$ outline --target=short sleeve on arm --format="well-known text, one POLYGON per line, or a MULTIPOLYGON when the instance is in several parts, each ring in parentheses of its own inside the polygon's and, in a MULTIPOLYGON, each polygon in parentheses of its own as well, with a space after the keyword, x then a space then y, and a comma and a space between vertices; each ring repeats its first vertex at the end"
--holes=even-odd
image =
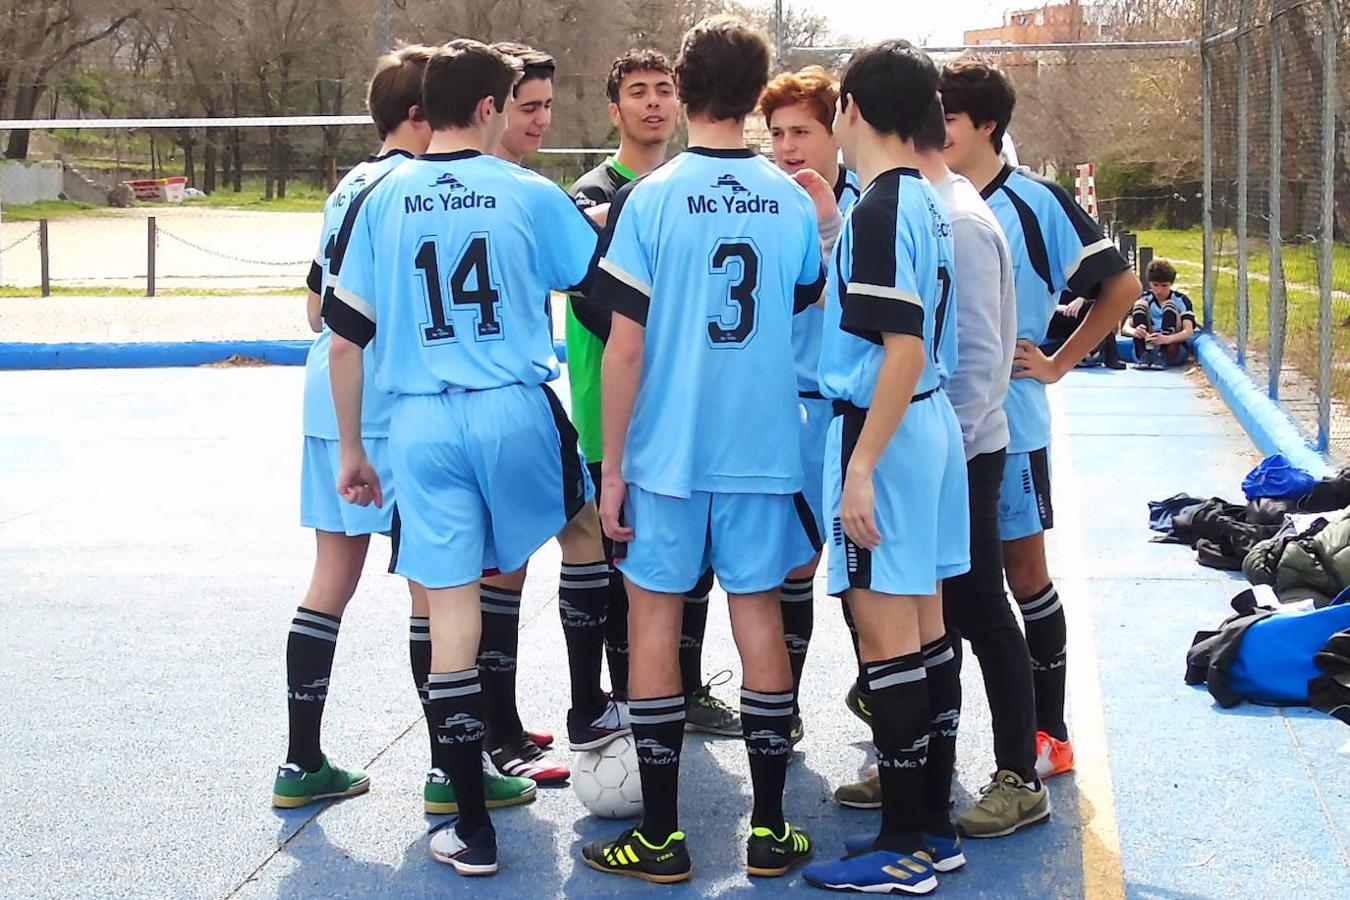
POLYGON ((538 243, 545 275, 551 288, 563 291, 571 290, 582 284, 595 260, 599 230, 580 210, 572 198, 555 185, 544 181, 537 186, 539 199, 535 206, 535 236, 538 243))
POLYGON ((1067 290, 1085 299, 1097 299, 1103 282, 1112 276, 1128 269, 1129 265, 1111 241, 1105 237, 1096 222, 1057 183, 1044 185, 1053 197, 1045 206, 1046 221, 1042 221, 1055 291, 1067 290))
POLYGON ((890 333, 923 336, 924 316, 923 304, 917 286, 912 238, 898 220, 898 205, 885 203, 861 203, 853 209, 848 226, 851 232, 850 270, 840 325, 846 331, 879 343, 879 334, 890 333))
POLYGON ((826 273, 822 260, 820 239, 813 206, 809 201, 804 208, 804 239, 805 251, 800 272, 797 278, 794 293, 794 312, 800 312, 810 307, 817 302, 825 285, 826 273))
POLYGON ((645 327, 652 290, 653 273, 648 255, 642 241, 641 224, 641 203, 635 204, 624 195, 625 201, 617 211, 612 206, 610 225, 612 234, 604 256, 599 263, 599 271, 591 296, 606 308, 645 327))
POLYGON ((376 326, 374 267, 374 252, 368 224, 367 209, 364 205, 355 211, 350 223, 344 222, 344 232, 348 240, 344 242, 340 269, 336 268, 338 258, 334 258, 336 280, 326 292, 322 309, 324 320, 333 332, 352 342, 364 347, 374 338, 376 326))

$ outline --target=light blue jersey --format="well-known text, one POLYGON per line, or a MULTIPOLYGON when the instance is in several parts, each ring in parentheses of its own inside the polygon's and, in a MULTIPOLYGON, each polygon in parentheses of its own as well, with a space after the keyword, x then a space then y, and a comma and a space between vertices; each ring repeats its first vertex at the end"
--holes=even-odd
MULTIPOLYGON (((395 150, 382 156, 368 158, 351 169, 325 201, 319 247, 306 282, 309 290, 321 296, 329 285, 329 277, 342 223, 355 198, 370 184, 395 167, 413 157, 405 151, 395 150)), ((307 354, 303 411, 303 431, 306 436, 337 441, 338 431, 328 367, 331 330, 325 325, 307 354)), ((376 389, 373 379, 366 379, 362 407, 362 436, 367 437, 387 437, 390 412, 390 398, 376 389)), ((364 363, 369 368, 373 368, 373 351, 367 346, 364 363)))
POLYGON ((356 199, 357 209, 338 241, 342 259, 332 296, 325 303, 325 319, 335 332, 363 346, 374 340, 374 380, 379 390, 396 395, 430 395, 445 392, 486 390, 514 384, 534 387, 559 376, 546 301, 550 290, 575 288, 587 277, 597 245, 597 231, 562 190, 547 179, 514 164, 473 151, 427 154, 393 170, 356 199))
MULTIPOLYGON (((793 344, 799 394, 811 396, 819 393, 818 372, 824 313, 820 306, 811 306, 796 317, 793 324, 793 344)), ((855 173, 841 166, 838 179, 834 187, 835 197, 841 216, 847 216, 860 195, 860 186, 855 173)))
POLYGON ((956 364, 956 332, 951 301, 953 245, 947 212, 935 192, 916 169, 899 168, 883 173, 864 191, 846 219, 831 265, 819 374, 821 390, 826 397, 843 400, 862 408, 870 407, 878 375, 884 359, 883 333, 907 334, 923 338, 927 361, 915 388, 918 395, 941 387, 956 364))
POLYGON ((818 298, 823 281, 817 223, 812 200, 792 179, 752 151, 691 148, 644 178, 624 188, 615 200, 613 237, 600 268, 594 296, 618 314, 645 326, 644 364, 623 460, 624 480, 651 493, 687 499, 692 492, 793 494, 801 489, 802 471, 798 447, 799 416, 792 344, 792 314, 818 298))
MULTIPOLYGON (((1060 293, 1067 290, 1075 296, 1096 300, 1104 280, 1130 267, 1096 224, 1060 185, 1007 166, 981 193, 1005 231, 1012 257, 1016 290, 1017 336, 1038 345, 1044 342, 1060 293)), ((1010 431, 1009 454, 1030 452, 1050 445, 1050 417, 1044 384, 1033 378, 1012 379, 1004 405, 1010 431)))

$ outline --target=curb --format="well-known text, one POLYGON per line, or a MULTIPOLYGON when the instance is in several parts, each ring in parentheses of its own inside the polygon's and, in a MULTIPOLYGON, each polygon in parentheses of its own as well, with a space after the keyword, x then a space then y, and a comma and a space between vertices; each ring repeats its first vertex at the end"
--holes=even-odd
POLYGON ((1336 471, 1329 461, 1315 450, 1303 433, 1282 408, 1252 381, 1247 372, 1238 366, 1223 344, 1209 332, 1201 332, 1193 339, 1196 355, 1207 377, 1259 450, 1267 456, 1280 452, 1295 466, 1306 471, 1316 478, 1328 477, 1336 471))
MULTIPOLYGON (((235 356, 254 358, 275 365, 304 366, 312 340, 277 340, 272 341, 162 342, 110 343, 0 343, 0 370, 32 370, 109 368, 191 367, 223 361, 235 356)), ((554 347, 560 363, 566 363, 565 342, 555 341, 554 347)))

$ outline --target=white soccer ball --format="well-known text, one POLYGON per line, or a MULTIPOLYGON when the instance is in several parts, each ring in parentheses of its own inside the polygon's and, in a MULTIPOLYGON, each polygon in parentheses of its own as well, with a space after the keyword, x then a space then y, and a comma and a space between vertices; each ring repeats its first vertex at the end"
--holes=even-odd
POLYGON ((572 767, 572 782, 574 790, 584 806, 594 815, 611 819, 641 817, 643 810, 640 777, 635 746, 631 735, 622 735, 600 748, 582 752, 572 767))

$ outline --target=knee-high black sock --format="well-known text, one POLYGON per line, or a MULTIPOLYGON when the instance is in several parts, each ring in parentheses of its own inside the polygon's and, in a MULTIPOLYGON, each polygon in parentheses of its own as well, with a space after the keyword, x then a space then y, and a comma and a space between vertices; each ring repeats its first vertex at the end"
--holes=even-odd
POLYGON ((799 713, 800 709, 797 700, 804 666, 813 630, 813 577, 800 579, 787 578, 781 588, 781 608, 785 638, 793 680, 794 713, 799 713))
POLYGON ((791 692, 765 693, 741 687, 741 717, 753 787, 752 827, 767 827, 776 835, 782 833, 784 824, 782 801, 789 756, 791 752, 790 735, 794 696, 791 692))
POLYGON ((483 706, 487 745, 493 747, 520 736, 524 730, 517 710, 516 689, 517 656, 519 636, 520 592, 483 585, 480 589, 482 628, 477 662, 484 699, 483 706))
POLYGON ((661 843, 678 828, 678 794, 679 768, 685 717, 685 699, 683 695, 629 700, 629 706, 641 780, 644 805, 644 818, 639 830, 650 842, 661 843))
POLYGON ((447 774, 454 789, 459 811, 458 832, 463 836, 470 835, 481 826, 490 824, 485 802, 482 763, 481 758, 485 728, 482 718, 483 700, 478 672, 473 668, 453 672, 431 673, 428 678, 428 712, 435 725, 435 744, 433 748, 433 765, 447 774))
POLYGON ((626 700, 628 696, 628 674, 629 670, 628 647, 628 599, 621 574, 612 571, 605 630, 605 646, 610 678, 611 691, 616 699, 626 700))
POLYGON ((958 659, 948 637, 945 636, 921 648, 931 715, 927 762, 924 774, 925 832, 952 838, 956 833, 950 819, 948 802, 951 790, 962 699, 958 659))
POLYGON ((286 655, 288 698, 289 740, 287 761, 300 766, 308 772, 318 771, 324 761, 320 745, 320 731, 340 622, 340 618, 298 607, 289 632, 286 655))
POLYGON ((562 564, 559 586, 559 610, 568 654, 572 707, 586 717, 593 718, 602 713, 606 702, 600 683, 604 646, 606 616, 610 587, 610 565, 602 560, 581 564, 562 564))
POLYGON ((1068 740, 1068 733, 1065 721, 1066 675, 1066 622, 1062 604, 1055 587, 1052 583, 1030 597, 1016 599, 1022 615, 1032 662, 1037 728, 1060 740, 1068 740))
POLYGON ((915 653, 865 664, 882 796, 882 817, 877 847, 901 853, 912 853, 924 848, 922 833, 924 818, 924 777, 931 716, 922 654, 915 653))
POLYGON ((860 694, 866 697, 868 693, 867 682, 861 657, 859 637, 856 624, 847 601, 841 599, 841 608, 846 625, 850 633, 851 640, 857 666, 857 684, 860 694))
MULTIPOLYGON (((1146 299, 1137 302, 1131 310, 1130 321, 1131 327, 1135 328, 1141 325, 1151 328, 1149 307, 1146 299)), ((1146 343, 1142 338, 1134 337, 1133 342, 1136 362, 1142 362, 1146 349, 1146 343)))
MULTIPOLYGON (((701 663, 708 608, 708 593, 711 586, 705 587, 701 578, 698 586, 687 595, 684 604, 679 659, 684 694, 688 699, 703 683, 701 663)), ((711 573, 704 577, 711 581, 711 573)))
POLYGON ((414 682, 427 724, 429 741, 433 756, 435 751, 435 730, 427 716, 427 683, 430 673, 432 656, 429 626, 429 617, 409 617, 409 641, 410 665, 414 682))

